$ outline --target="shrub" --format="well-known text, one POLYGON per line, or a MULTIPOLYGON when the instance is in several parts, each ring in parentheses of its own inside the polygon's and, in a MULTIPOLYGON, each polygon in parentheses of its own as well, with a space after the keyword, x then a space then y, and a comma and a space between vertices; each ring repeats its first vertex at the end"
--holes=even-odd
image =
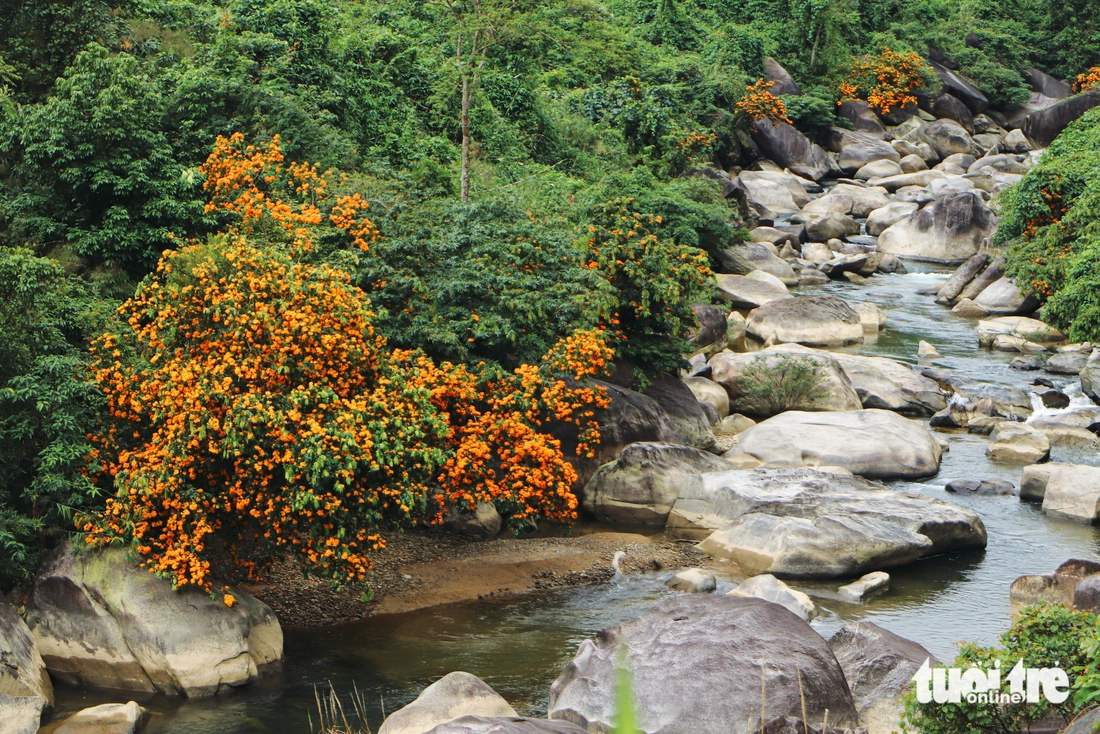
POLYGON ((752 360, 738 379, 738 384, 741 394, 739 402, 743 409, 762 415, 772 415, 789 410, 805 407, 828 394, 823 385, 824 379, 823 368, 812 358, 788 355, 780 355, 774 358, 759 356, 752 360))
POLYGON ((743 96, 734 103, 734 110, 750 123, 762 120, 792 124, 792 121, 788 118, 786 105, 783 99, 773 94, 770 90, 774 85, 774 81, 766 81, 762 78, 753 84, 748 86, 743 96))
POLYGON ((683 336, 694 323, 693 304, 709 301, 712 274, 704 251, 660 238, 654 231, 664 222, 662 216, 638 213, 631 198, 620 198, 605 203, 594 210, 588 245, 588 267, 605 278, 612 288, 615 300, 611 311, 603 316, 616 337, 616 355, 625 359, 634 366, 637 376, 643 380, 657 371, 673 372, 684 363, 682 355, 690 350, 683 336))
POLYGON ((931 71, 919 54, 912 52, 902 53, 886 48, 875 57, 866 57, 854 60, 847 80, 841 84, 840 91, 841 100, 861 98, 866 100, 870 108, 882 114, 916 104, 917 100, 913 93, 927 84, 931 78, 931 71))
MULTIPOLYGON (((1070 610, 1065 606, 1044 604, 1022 609, 1019 616, 1001 638, 1001 648, 990 648, 964 643, 953 665, 958 668, 976 667, 989 670, 999 661, 1003 679, 1019 659, 1025 668, 1062 668, 1068 672, 1071 686, 1090 660, 1082 642, 1087 642, 1095 627, 1096 619, 1094 614, 1070 610)), ((1052 711, 1068 722, 1080 707, 1071 698, 1062 704, 1055 705, 1043 698, 1039 703, 1000 704, 996 703, 922 704, 917 702, 915 692, 911 691, 904 695, 905 712, 902 721, 903 731, 927 734, 993 734, 1001 732, 1027 730, 1030 723, 1040 720, 1052 711)))
POLYGON ((1094 87, 1100 83, 1100 66, 1093 66, 1087 72, 1078 75, 1073 85, 1073 89, 1078 92, 1085 91, 1094 87))
POLYGON ((95 490, 83 472, 90 446, 85 434, 95 425, 103 397, 88 379, 87 337, 95 333, 103 319, 91 288, 78 279, 70 276, 54 261, 36 257, 26 249, 0 249, 0 548, 8 561, 0 565, 0 590, 25 581, 41 557, 72 527, 71 513, 94 502, 95 490))

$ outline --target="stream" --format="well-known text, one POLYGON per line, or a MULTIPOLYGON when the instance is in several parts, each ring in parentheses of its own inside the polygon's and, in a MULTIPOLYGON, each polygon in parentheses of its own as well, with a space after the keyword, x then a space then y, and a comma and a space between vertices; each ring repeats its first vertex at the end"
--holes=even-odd
MULTIPOLYGON (((426 684, 449 672, 462 669, 483 678, 522 714, 545 715, 549 686, 572 657, 579 642, 608 625, 636 616, 669 593, 662 583, 672 572, 628 577, 607 585, 561 589, 514 597, 443 606, 326 629, 287 631, 285 671, 256 685, 216 699, 177 702, 163 697, 135 698, 153 712, 149 734, 306 734, 316 719, 314 684, 327 688, 330 681, 349 708, 353 686, 367 704, 371 729, 376 730, 384 715, 412 700, 426 684)), ((891 486, 943 499, 978 512, 988 529, 989 541, 986 551, 947 554, 891 571, 891 589, 861 605, 846 604, 835 592, 841 582, 790 582, 812 596, 822 612, 811 624, 826 637, 847 622, 866 619, 920 643, 945 662, 953 660, 957 643, 966 640, 993 645, 1009 624, 1009 586, 1018 575, 1050 572, 1069 557, 1097 558, 1100 553, 1100 530, 1047 516, 1014 497, 952 495, 942 485, 953 479, 1006 479, 1019 486, 1022 467, 992 463, 984 456, 988 438, 960 431, 940 433, 950 444, 939 475, 925 483, 893 482, 891 486)), ((828 292, 854 304, 865 300, 876 304, 889 316, 885 331, 853 351, 915 363, 918 341, 930 341, 943 356, 935 365, 978 381, 1027 388, 1036 376, 1050 377, 1058 388, 1071 390, 1077 379, 1009 369, 1013 355, 978 349, 974 322, 957 317, 917 290, 945 280, 948 274, 907 264, 909 275, 878 275, 861 285, 837 282, 797 290, 800 295, 828 292)), ((102 702, 125 700, 130 696, 57 687, 58 713, 65 714, 102 702)), ((1055 447, 1052 460, 1100 464, 1100 456, 1055 447)), ((735 586, 735 577, 720 581, 719 594, 735 586)))

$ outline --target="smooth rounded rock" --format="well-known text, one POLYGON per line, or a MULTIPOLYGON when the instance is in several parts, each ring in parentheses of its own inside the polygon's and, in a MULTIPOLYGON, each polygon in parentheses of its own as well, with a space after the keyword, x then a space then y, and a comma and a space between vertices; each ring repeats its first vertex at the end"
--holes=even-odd
POLYGON ((863 329, 859 314, 841 299, 831 296, 805 296, 770 302, 753 310, 749 315, 746 327, 746 334, 762 342, 781 343, 798 343, 807 346, 840 346, 863 342, 863 329))
POLYGON ((818 610, 809 596, 804 593, 791 588, 782 581, 770 574, 761 574, 748 579, 729 592, 729 596, 759 598, 782 606, 807 622, 817 616, 818 610))
POLYGON ((466 672, 457 671, 448 674, 425 688, 415 700, 387 717, 379 729, 378 734, 422 734, 436 727, 464 716, 509 717, 518 716, 514 709, 495 691, 478 677, 466 672))

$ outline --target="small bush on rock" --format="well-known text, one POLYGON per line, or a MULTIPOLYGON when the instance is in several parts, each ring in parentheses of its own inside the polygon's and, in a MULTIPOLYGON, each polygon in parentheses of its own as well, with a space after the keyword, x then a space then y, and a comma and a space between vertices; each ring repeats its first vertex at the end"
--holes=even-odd
POLYGON ((740 402, 747 406, 752 406, 763 414, 772 415, 806 405, 826 395, 823 385, 825 378, 821 368, 813 359, 791 355, 782 355, 772 360, 762 356, 754 359, 738 379, 738 385, 742 393, 740 402))

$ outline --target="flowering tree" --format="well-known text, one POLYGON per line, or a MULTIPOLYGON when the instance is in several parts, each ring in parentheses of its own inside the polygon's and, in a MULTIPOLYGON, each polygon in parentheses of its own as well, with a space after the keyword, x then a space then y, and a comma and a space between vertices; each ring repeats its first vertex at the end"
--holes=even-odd
POLYGON ((872 110, 885 114, 918 103, 914 93, 925 85, 932 75, 922 58, 915 52, 899 53, 887 48, 874 57, 865 57, 854 60, 848 79, 840 84, 840 100, 865 99, 872 110))
POLYGON ((1081 92, 1091 89, 1100 83, 1100 66, 1095 66, 1090 68, 1087 72, 1078 75, 1073 86, 1074 91, 1081 92))
POLYGON ((745 94, 734 103, 735 111, 752 122, 761 120, 780 121, 792 124, 787 115, 787 109, 783 100, 775 95, 770 90, 774 85, 774 81, 766 81, 760 78, 757 82, 747 87, 745 94))

